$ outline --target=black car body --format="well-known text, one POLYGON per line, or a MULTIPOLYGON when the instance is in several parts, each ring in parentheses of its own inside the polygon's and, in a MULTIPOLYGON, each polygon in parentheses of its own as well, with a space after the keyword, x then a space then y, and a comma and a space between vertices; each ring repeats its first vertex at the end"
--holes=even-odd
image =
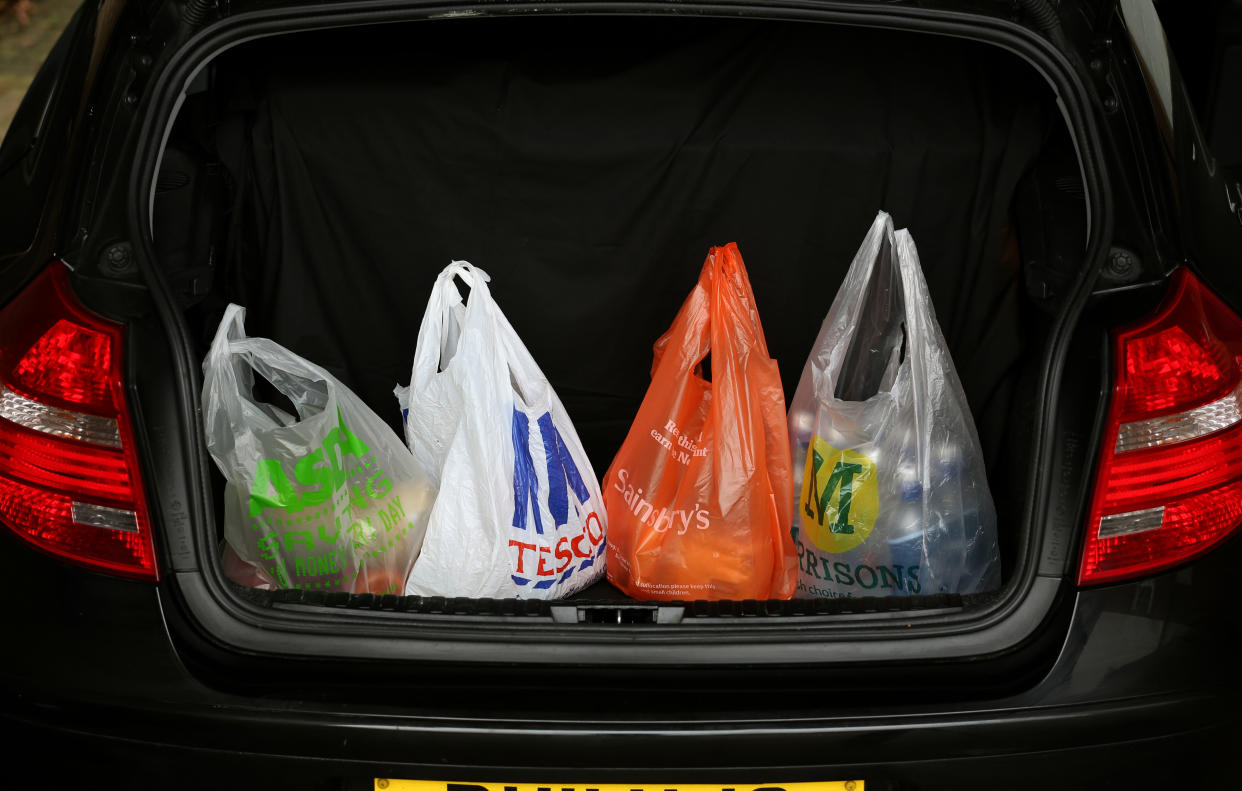
POLYGON ((505 2, 108 0, 82 8, 30 91, 0 153, 0 381, 15 400, 39 389, 21 371, 54 318, 88 329, 52 369, 112 344, 48 401, 80 437, 39 446, 26 426, 0 425, 0 582, 11 616, 0 681, 13 776, 84 777, 101 787, 372 787, 380 777, 481 785, 758 788, 800 782, 863 781, 866 788, 1231 787, 1242 764, 1242 682, 1238 678, 1241 442, 1231 417, 1160 449, 1111 511, 1105 494, 1133 426, 1128 342, 1169 326, 1213 339, 1227 395, 1177 394, 1177 415, 1234 397, 1242 322, 1242 195, 1211 158, 1149 3, 930 0, 926 2, 505 2), (202 354, 224 300, 248 302, 256 328, 336 371, 379 411, 408 358, 430 274, 458 251, 543 282, 508 292, 518 327, 562 394, 601 468, 642 392, 642 383, 597 397, 581 382, 642 369, 708 239, 739 235, 787 388, 869 217, 880 207, 911 228, 982 436, 1001 525, 1005 585, 995 593, 780 602, 646 603, 600 593, 553 603, 246 590, 227 581, 219 562, 220 481, 205 450, 199 400, 202 354), (1185 540, 1141 547, 1127 565, 1095 564, 1102 536, 1164 535, 1166 508, 1214 519, 1185 540), (101 425, 114 441, 70 470, 47 458, 101 425), (588 291, 594 324, 566 304, 588 291), (123 534, 123 550, 94 541, 91 530, 123 534), (368 283, 341 288, 341 273, 365 273, 368 283))

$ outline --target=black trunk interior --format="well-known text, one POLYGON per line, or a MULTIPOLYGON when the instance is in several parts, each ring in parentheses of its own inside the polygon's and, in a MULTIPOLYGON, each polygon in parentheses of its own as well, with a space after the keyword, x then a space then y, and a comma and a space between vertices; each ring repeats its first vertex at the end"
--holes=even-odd
POLYGON ((277 36, 247 43, 221 54, 191 89, 170 138, 156 190, 154 223, 157 254, 179 288, 203 353, 227 301, 246 305, 248 333, 272 338, 335 373, 398 430, 394 385, 408 381, 419 322, 435 276, 451 259, 466 259, 490 273, 494 295, 561 397, 600 476, 623 440, 649 380, 652 347, 693 285, 709 246, 736 240, 747 263, 771 352, 779 361, 788 399, 837 288, 877 210, 887 210, 916 240, 937 313, 978 425, 997 511, 1007 580, 1025 501, 1036 380, 1052 311, 1049 288, 1081 254, 1084 219, 1078 164, 1051 90, 1028 64, 996 47, 945 37, 809 23, 650 17, 553 17, 430 21, 277 36))

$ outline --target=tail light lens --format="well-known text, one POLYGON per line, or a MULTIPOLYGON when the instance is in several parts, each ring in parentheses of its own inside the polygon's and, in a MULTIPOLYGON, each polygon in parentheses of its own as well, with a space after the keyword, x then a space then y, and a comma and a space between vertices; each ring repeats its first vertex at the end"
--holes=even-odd
POLYGON ((123 330, 120 325, 90 313, 76 299, 69 286, 64 265, 57 262, 0 312, 0 521, 24 540, 44 551, 82 565, 123 575, 153 580, 159 578, 122 377, 123 330))
POLYGON ((1170 293, 1154 317, 1115 333, 1116 382, 1108 418, 1078 583, 1100 583, 1135 577, 1170 567, 1202 554, 1235 532, 1242 521, 1242 320, 1187 271, 1181 268, 1175 274, 1170 293))

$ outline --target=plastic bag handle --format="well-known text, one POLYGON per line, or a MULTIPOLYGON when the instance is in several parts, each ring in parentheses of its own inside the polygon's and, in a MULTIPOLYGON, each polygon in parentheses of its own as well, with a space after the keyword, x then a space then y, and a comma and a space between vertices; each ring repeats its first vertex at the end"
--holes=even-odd
POLYGON ((682 376, 694 370, 707 356, 711 349, 710 333, 713 271, 709 259, 701 269, 699 278, 694 287, 683 303, 669 328, 653 345, 653 361, 651 371, 653 379, 661 373, 666 365, 672 366, 669 370, 672 376, 682 376))
POLYGON ((715 271, 713 278, 713 335, 722 339, 726 336, 716 334, 726 330, 736 346, 753 348, 765 357, 769 356, 765 337, 759 317, 754 292, 736 244, 731 243, 714 251, 715 271))
MULTIPOLYGON (((857 333, 858 321, 872 275, 878 260, 881 245, 887 238, 897 259, 896 246, 893 242, 893 227, 891 217, 881 210, 877 215, 863 241, 833 301, 813 347, 811 362, 814 392, 824 394, 834 394, 847 349, 851 346, 857 333), (825 344, 825 338, 836 329, 834 341, 830 346, 825 344)), ((903 303, 903 307, 908 306, 908 301, 903 303)))
MULTIPOLYGON (((895 232, 894 249, 901 276, 911 371, 912 400, 916 407, 913 411, 917 436, 924 436, 931 418, 921 406, 930 402, 924 384, 929 381, 944 381, 949 378, 956 380, 956 373, 941 366, 942 356, 934 351, 948 348, 936 321, 930 295, 913 239, 906 228, 895 232)), ((930 449, 926 443, 919 443, 919 467, 923 472, 923 491, 930 491, 930 449)), ((979 444, 973 420, 967 420, 966 425, 976 448, 979 444)))
POLYGON ((492 300, 488 286, 491 277, 484 271, 465 261, 454 260, 440 272, 432 289, 420 326, 411 376, 411 389, 416 392, 426 386, 440 370, 440 363, 451 352, 447 347, 451 339, 455 342, 467 325, 490 317, 492 300), (471 297, 462 310, 463 298, 454 281, 458 276, 471 288, 471 297))
POLYGON ((213 365, 229 355, 231 342, 245 338, 244 322, 245 308, 231 302, 226 309, 209 348, 208 353, 203 365, 205 374, 219 366, 213 365))
POLYGON ((331 377, 326 370, 290 352, 282 346, 267 338, 247 338, 230 343, 231 353, 265 378, 296 407, 299 414, 297 421, 284 419, 283 413, 268 405, 250 402, 269 415, 274 411, 282 416, 281 424, 287 425, 312 419, 322 412, 331 411, 334 399, 331 377), (316 385, 323 384, 322 393, 316 385))
MULTIPOLYGON (((201 402, 205 432, 209 448, 213 448, 222 457, 232 458, 235 454, 236 438, 228 411, 228 403, 239 400, 242 392, 250 393, 253 386, 253 378, 248 369, 244 369, 228 354, 232 340, 244 337, 244 321, 245 309, 235 304, 229 304, 226 309, 203 363, 204 384, 201 402)), ((265 420, 270 421, 270 417, 264 416, 265 420)))
POLYGON ((492 306, 495 331, 500 344, 499 351, 514 380, 521 382, 528 389, 520 394, 527 403, 540 403, 556 397, 535 359, 499 307, 493 301, 492 306))
POLYGON ((202 405, 209 447, 219 458, 233 458, 239 439, 260 431, 268 431, 311 420, 334 419, 336 396, 334 380, 327 371, 294 354, 270 339, 247 337, 244 328, 245 308, 231 303, 227 308, 204 361, 204 387, 202 405), (300 410, 301 421, 268 404, 261 404, 253 399, 254 371, 260 372, 300 410), (324 383, 323 398, 314 389, 305 387, 305 382, 324 383), (309 415, 307 407, 313 407, 317 413, 309 415))
POLYGON ((226 309, 203 364, 204 370, 204 417, 208 424, 222 420, 223 430, 216 432, 220 438, 230 436, 233 419, 228 413, 228 405, 233 402, 247 423, 265 429, 271 429, 288 423, 292 418, 276 408, 264 409, 254 402, 251 396, 254 385, 253 366, 247 356, 236 354, 236 345, 247 341, 244 325, 246 308, 230 302, 226 309))
POLYGON ((678 370, 688 372, 700 365, 713 348, 753 348, 765 358, 769 354, 757 309, 755 296, 735 242, 721 247, 713 248, 701 269, 698 282, 686 300, 670 328, 655 344, 652 372, 654 376, 667 350, 673 348, 689 351, 693 343, 694 351, 681 356, 678 370))
POLYGON ((471 342, 487 346, 487 351, 480 351, 491 358, 486 365, 498 368, 506 366, 512 377, 495 377, 493 397, 505 400, 540 402, 547 399, 550 389, 515 394, 510 380, 521 381, 529 388, 546 381, 534 359, 493 298, 487 285, 491 278, 485 271, 464 261, 454 261, 438 275, 421 324, 415 354, 408 398, 413 398, 440 372, 439 364, 449 353, 450 342, 465 333, 467 326, 475 329, 471 342), (459 276, 471 289, 470 298, 463 310, 462 297, 454 281, 459 276))
MULTIPOLYGON (((254 384, 252 371, 258 371, 283 395, 296 405, 305 405, 325 410, 331 402, 330 386, 324 389, 329 392, 324 400, 314 398, 314 392, 305 388, 304 382, 329 384, 332 378, 326 370, 291 352, 268 338, 248 338, 244 326, 246 308, 231 303, 226 309, 204 364, 205 376, 218 378, 221 385, 239 394, 244 408, 257 408, 257 404, 249 396, 254 384), (304 381, 290 382, 290 376, 304 381)), ((273 419, 270 409, 259 408, 260 421, 270 428, 283 423, 273 419)))

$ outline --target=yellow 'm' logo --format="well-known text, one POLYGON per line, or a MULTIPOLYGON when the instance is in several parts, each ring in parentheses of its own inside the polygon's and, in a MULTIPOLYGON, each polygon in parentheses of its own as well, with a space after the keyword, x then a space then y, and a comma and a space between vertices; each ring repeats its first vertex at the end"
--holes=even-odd
POLYGON ((831 553, 842 553, 853 549, 864 542, 874 527, 878 511, 878 485, 875 464, 871 459, 852 450, 838 450, 816 435, 808 448, 799 511, 804 532, 819 549, 831 553))

